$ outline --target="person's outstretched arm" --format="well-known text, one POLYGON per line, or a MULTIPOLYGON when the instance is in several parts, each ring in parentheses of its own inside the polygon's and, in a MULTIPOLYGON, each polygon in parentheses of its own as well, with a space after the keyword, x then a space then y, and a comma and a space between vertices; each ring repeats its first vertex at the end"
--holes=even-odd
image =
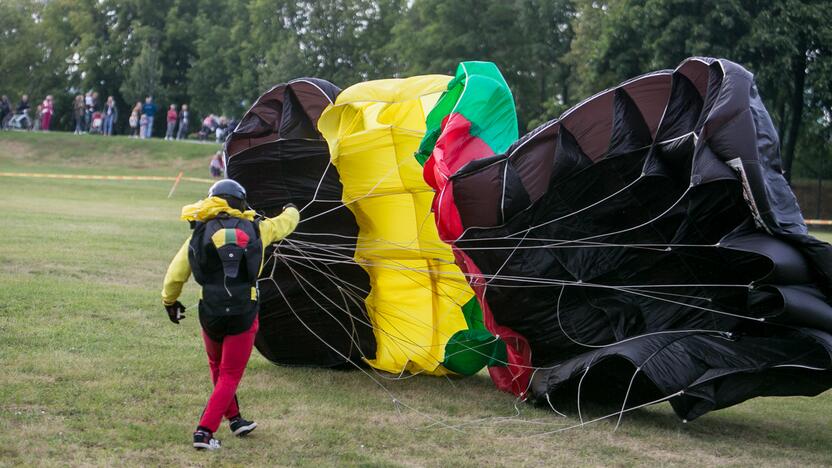
POLYGON ((264 246, 280 240, 284 238, 293 232, 299 223, 300 215, 298 209, 292 204, 286 206, 283 212, 276 217, 264 219, 260 224, 260 233, 262 242, 264 246))
POLYGON ((191 274, 191 270, 188 258, 188 252, 190 241, 190 236, 180 248, 168 267, 164 280, 163 288, 161 293, 164 306, 169 306, 176 303, 181 293, 184 284, 189 278, 191 274))

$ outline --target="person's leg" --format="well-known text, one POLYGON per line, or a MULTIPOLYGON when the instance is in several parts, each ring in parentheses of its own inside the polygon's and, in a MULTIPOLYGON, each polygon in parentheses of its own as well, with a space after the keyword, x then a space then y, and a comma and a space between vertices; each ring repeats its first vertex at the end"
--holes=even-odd
POLYGON ((219 372, 222 353, 222 342, 217 342, 211 339, 203 329, 202 334, 209 365, 212 382, 215 385, 219 376, 219 372))
POLYGON ((148 117, 147 134, 147 138, 152 138, 153 128, 154 117, 148 117))
POLYGON ((219 372, 215 386, 198 426, 214 433, 218 428, 224 415, 233 417, 239 415, 239 410, 236 403, 236 391, 244 372, 252 351, 255 336, 260 322, 256 319, 248 331, 235 335, 228 335, 223 339, 219 372))

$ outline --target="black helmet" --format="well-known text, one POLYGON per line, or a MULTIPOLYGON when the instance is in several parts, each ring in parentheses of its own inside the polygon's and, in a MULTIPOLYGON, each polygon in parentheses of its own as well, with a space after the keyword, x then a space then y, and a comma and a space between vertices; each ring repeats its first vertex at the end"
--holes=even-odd
POLYGON ((230 179, 223 179, 213 184, 208 193, 209 196, 215 196, 223 199, 228 202, 230 207, 238 209, 242 211, 245 208, 246 192, 242 185, 235 181, 230 179))

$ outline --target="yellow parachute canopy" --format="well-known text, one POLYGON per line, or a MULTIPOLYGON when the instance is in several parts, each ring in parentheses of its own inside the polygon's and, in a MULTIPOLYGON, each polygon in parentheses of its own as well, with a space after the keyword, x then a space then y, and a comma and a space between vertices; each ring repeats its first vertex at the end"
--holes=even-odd
POLYGON ((344 90, 319 118, 318 129, 328 142, 333 165, 338 169, 343 187, 342 201, 354 212, 360 230, 354 259, 369 273, 372 289, 365 302, 377 342, 376 359, 367 362, 375 368, 393 373, 408 372, 441 375, 451 372, 442 363, 447 359, 446 346, 453 335, 470 328, 464 312, 472 302, 479 313, 474 294, 454 260, 450 247, 439 239, 431 207, 433 192, 423 179, 421 166, 414 157, 426 128, 426 117, 452 78, 440 74, 401 79, 390 79, 360 83, 344 90))

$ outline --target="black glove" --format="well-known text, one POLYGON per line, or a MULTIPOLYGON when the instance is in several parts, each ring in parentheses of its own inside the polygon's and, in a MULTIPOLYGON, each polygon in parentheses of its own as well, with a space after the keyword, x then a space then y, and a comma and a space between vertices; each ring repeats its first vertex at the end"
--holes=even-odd
POLYGON ((179 321, 187 317, 184 316, 185 308, 178 300, 173 304, 164 306, 171 321, 176 324, 179 324, 179 321))
POLYGON ((298 209, 297 206, 292 203, 288 203, 284 205, 283 208, 284 211, 289 208, 293 208, 298 209))

